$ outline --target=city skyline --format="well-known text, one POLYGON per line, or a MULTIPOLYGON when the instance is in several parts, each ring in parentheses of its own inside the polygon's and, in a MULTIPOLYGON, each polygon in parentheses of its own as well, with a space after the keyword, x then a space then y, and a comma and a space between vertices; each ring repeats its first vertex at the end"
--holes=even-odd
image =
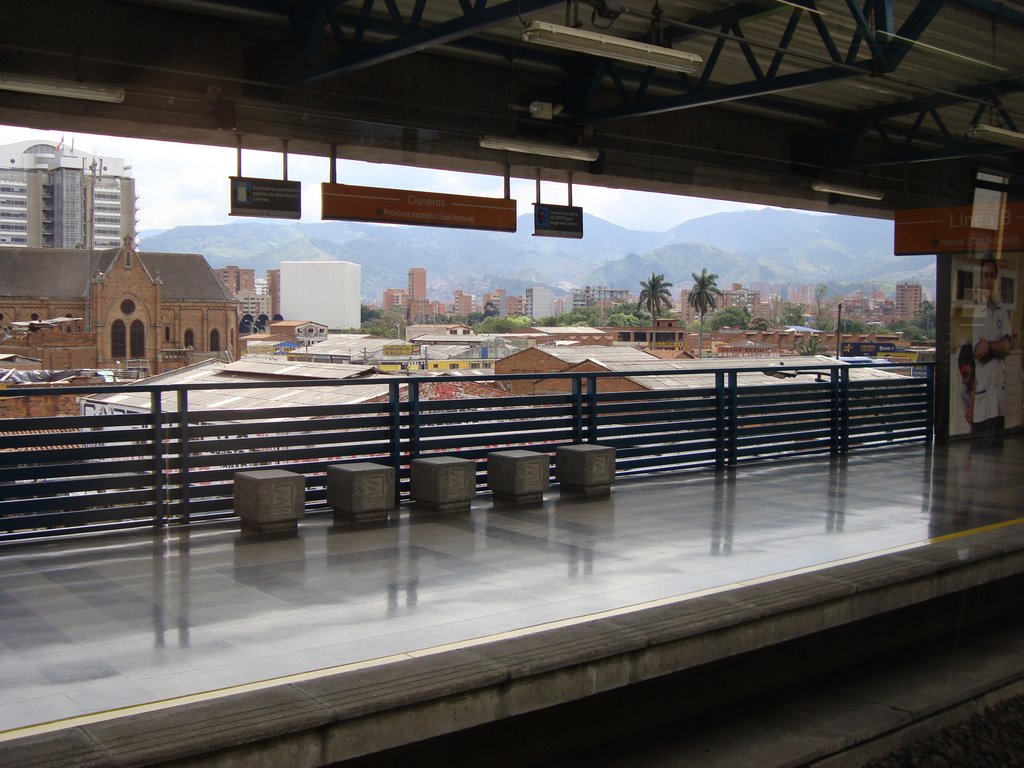
MULTIPOLYGON (((229 216, 229 177, 237 173, 236 149, 7 126, 0 126, 0 145, 31 140, 58 142, 98 155, 121 158, 132 171, 139 200, 139 232, 168 229, 178 226, 222 224, 239 220, 229 216)), ((573 185, 573 204, 583 207, 585 212, 629 229, 661 232, 688 220, 718 212, 761 209, 765 206, 727 201, 577 185, 573 185)), ((450 172, 339 159, 337 167, 337 179, 344 183, 494 197, 503 196, 502 177, 450 172)), ((288 155, 288 179, 303 182, 303 222, 320 221, 319 184, 329 180, 329 159, 295 155, 288 155)), ((248 177, 281 178, 283 166, 281 154, 242 149, 242 173, 248 177)), ((534 180, 512 179, 510 195, 518 201, 518 215, 529 213, 537 193, 534 180)), ((544 181, 541 193, 544 202, 567 203, 567 185, 544 181)))

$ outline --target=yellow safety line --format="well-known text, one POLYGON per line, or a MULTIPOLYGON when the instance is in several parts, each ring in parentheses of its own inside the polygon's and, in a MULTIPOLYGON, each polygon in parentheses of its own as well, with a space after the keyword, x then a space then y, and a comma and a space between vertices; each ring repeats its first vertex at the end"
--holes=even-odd
POLYGON ((1017 525, 1024 524, 1024 517, 1014 519, 953 533, 947 534, 929 539, 927 543, 939 543, 981 533, 993 531, 1017 525))

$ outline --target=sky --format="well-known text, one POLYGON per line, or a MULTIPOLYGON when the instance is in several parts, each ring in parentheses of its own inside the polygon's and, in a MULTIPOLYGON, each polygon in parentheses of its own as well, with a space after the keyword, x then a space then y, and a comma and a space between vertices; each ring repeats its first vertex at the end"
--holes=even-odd
MULTIPOLYGON (((241 219, 229 216, 229 177, 237 173, 237 153, 234 148, 212 147, 116 137, 0 126, 0 145, 31 140, 61 141, 95 155, 122 158, 130 167, 139 200, 138 231, 168 229, 177 226, 227 224, 241 219)), ((629 229, 662 232, 690 219, 725 211, 758 209, 764 207, 740 203, 579 185, 573 184, 573 205, 581 206, 586 213, 629 229)), ((338 160, 337 179, 339 183, 489 197, 503 197, 503 177, 439 171, 345 160, 338 160)), ((288 155, 288 179, 302 181, 302 221, 320 221, 320 184, 330 179, 330 159, 288 155)), ((242 176, 261 178, 282 178, 283 166, 281 154, 242 149, 242 176)), ((517 200, 519 215, 531 212, 536 193, 535 181, 512 179, 511 196, 517 200)), ((542 182, 541 201, 556 204, 567 204, 567 184, 542 182)))

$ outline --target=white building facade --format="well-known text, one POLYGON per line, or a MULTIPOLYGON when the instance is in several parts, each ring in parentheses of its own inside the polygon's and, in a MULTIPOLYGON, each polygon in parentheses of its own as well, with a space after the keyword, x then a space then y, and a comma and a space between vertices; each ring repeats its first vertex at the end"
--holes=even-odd
POLYGON ((122 159, 102 157, 45 141, 26 141, 0 147, 0 246, 103 249, 120 247, 128 237, 133 244, 137 233, 135 183, 122 159))
POLYGON ((311 320, 326 325, 329 329, 339 331, 360 326, 361 268, 358 264, 342 261, 281 262, 281 313, 285 320, 311 320))
POLYGON ((534 319, 551 317, 555 315, 554 298, 551 289, 544 287, 534 287, 525 289, 524 306, 524 311, 525 315, 534 319))

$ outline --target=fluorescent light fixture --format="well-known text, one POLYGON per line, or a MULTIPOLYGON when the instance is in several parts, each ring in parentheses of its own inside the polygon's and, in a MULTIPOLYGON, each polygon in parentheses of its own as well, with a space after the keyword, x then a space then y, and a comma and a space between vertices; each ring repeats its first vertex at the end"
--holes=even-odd
POLYGON ((494 136, 484 136, 479 139, 479 147, 493 149, 581 161, 592 162, 598 159, 600 153, 599 149, 565 145, 549 142, 494 136))
POLYGON ((814 182, 812 185, 812 190, 817 192, 834 194, 871 200, 882 200, 884 196, 884 192, 859 187, 855 187, 825 182, 814 182))
POLYGON ((523 41, 554 47, 563 50, 589 54, 640 65, 687 73, 695 72, 703 62, 702 56, 662 46, 641 43, 626 39, 540 21, 532 21, 523 29, 522 36, 523 41))
POLYGON ((986 142, 995 143, 1019 149, 1024 149, 1024 133, 996 126, 985 124, 979 124, 968 130, 967 134, 968 138, 986 142))
POLYGON ((91 84, 78 82, 4 73, 0 73, 0 90, 12 91, 112 103, 122 103, 125 98, 125 88, 91 84))

